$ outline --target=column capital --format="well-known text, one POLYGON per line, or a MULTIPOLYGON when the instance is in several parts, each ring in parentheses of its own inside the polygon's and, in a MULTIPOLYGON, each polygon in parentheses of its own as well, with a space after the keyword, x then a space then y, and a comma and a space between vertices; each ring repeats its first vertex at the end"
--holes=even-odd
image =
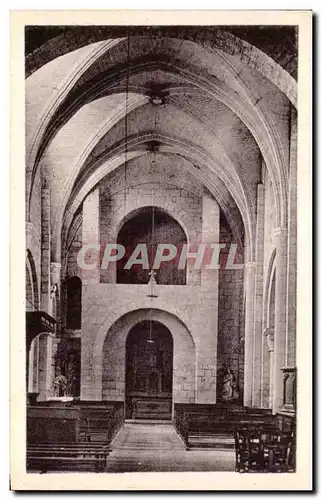
POLYGON ((286 236, 288 232, 287 227, 280 227, 282 226, 275 228, 274 231, 274 235, 277 236, 286 236))
POLYGON ((257 262, 255 261, 249 261, 245 263, 245 269, 255 269, 257 265, 257 262))
POLYGON ((50 295, 52 299, 54 298, 58 289, 60 280, 61 268, 61 263, 55 262, 51 262, 50 265, 50 295))
POLYGON ((257 262, 253 260, 249 260, 248 262, 245 262, 245 267, 255 267, 257 263, 257 262))

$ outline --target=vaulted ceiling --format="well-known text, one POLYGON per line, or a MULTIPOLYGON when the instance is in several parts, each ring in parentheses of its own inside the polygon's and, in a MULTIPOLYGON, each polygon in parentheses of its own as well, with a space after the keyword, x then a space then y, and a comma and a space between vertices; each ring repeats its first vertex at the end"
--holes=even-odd
POLYGON ((162 36, 151 30, 116 31, 103 26, 79 31, 65 29, 28 54, 26 61, 26 164, 27 212, 28 216, 36 174, 40 170, 51 190, 52 230, 54 258, 59 260, 62 234, 66 234, 75 214, 89 191, 106 176, 126 162, 130 165, 138 157, 149 154, 153 146, 156 155, 168 155, 171 162, 176 154, 183 167, 214 195, 238 241, 245 239, 251 256, 253 249, 256 209, 257 184, 261 182, 264 163, 271 181, 275 200, 277 224, 283 224, 287 213, 287 192, 290 106, 296 106, 296 81, 284 67, 292 66, 282 50, 283 67, 266 53, 228 30, 219 29, 195 30, 193 37, 190 29, 169 32, 163 29, 162 36))

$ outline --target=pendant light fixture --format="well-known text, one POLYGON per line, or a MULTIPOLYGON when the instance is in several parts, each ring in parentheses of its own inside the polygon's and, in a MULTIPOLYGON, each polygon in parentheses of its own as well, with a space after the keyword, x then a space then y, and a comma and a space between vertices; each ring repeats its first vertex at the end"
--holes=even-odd
MULTIPOLYGON (((149 326, 149 337, 147 343, 151 344, 155 342, 153 338, 153 326, 152 313, 153 299, 158 297, 157 296, 154 291, 157 284, 155 277, 156 273, 152 267, 151 271, 149 273, 150 278, 149 282, 150 290, 148 296, 150 299, 149 326)), ((153 188, 153 195, 151 223, 151 254, 152 260, 154 260, 155 246, 155 191, 153 188)), ((153 157, 151 162, 153 175, 156 163, 156 159, 155 155, 157 150, 158 142, 153 139, 149 145, 149 155, 153 157)), ((152 94, 150 102, 152 104, 154 111, 154 132, 156 135, 157 129, 157 109, 156 104, 160 104, 157 98, 159 96, 153 96, 152 94)))

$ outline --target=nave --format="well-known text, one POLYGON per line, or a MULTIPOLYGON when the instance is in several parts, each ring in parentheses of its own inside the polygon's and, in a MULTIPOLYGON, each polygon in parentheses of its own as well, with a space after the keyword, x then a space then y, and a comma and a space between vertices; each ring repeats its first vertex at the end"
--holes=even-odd
POLYGON ((116 437, 111 445, 112 451, 107 459, 106 472, 151 472, 216 471, 235 471, 235 457, 234 444, 229 448, 219 448, 208 450, 200 448, 187 451, 183 442, 174 429, 171 423, 156 423, 143 421, 139 423, 126 422, 123 428, 116 437))

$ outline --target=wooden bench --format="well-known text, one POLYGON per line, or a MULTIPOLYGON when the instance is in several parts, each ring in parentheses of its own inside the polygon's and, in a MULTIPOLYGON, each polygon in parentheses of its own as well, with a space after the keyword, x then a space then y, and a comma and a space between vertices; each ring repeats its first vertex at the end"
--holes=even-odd
POLYGON ((59 455, 46 457, 40 454, 41 455, 27 456, 27 471, 38 471, 42 473, 46 473, 49 471, 75 471, 79 472, 83 471, 94 472, 100 472, 104 471, 105 461, 96 457, 86 457, 88 458, 71 456, 68 457, 59 455))
POLYGON ((31 445, 27 446, 27 470, 39 470, 43 472, 58 470, 66 470, 102 472, 106 466, 106 459, 111 449, 101 444, 94 445, 86 444, 72 444, 68 443, 66 444, 53 445, 51 444, 31 445))
POLYGON ((105 441, 106 443, 110 443, 116 434, 123 425, 124 421, 124 415, 123 406, 113 406, 113 405, 102 407, 88 405, 85 407, 81 407, 80 433, 79 431, 80 441, 86 442, 105 441))
POLYGON ((190 440, 200 438, 198 446, 199 448, 202 440, 202 447, 211 447, 216 446, 216 436, 224 436, 233 438, 238 427, 242 424, 243 427, 266 425, 276 425, 275 419, 272 415, 270 410, 265 410, 254 408, 245 408, 241 407, 232 409, 228 407, 217 407, 213 405, 195 405, 195 408, 190 404, 187 410, 184 406, 176 409, 173 423, 177 431, 183 439, 188 450, 195 445, 190 440), (207 437, 209 438, 207 443, 207 437))

